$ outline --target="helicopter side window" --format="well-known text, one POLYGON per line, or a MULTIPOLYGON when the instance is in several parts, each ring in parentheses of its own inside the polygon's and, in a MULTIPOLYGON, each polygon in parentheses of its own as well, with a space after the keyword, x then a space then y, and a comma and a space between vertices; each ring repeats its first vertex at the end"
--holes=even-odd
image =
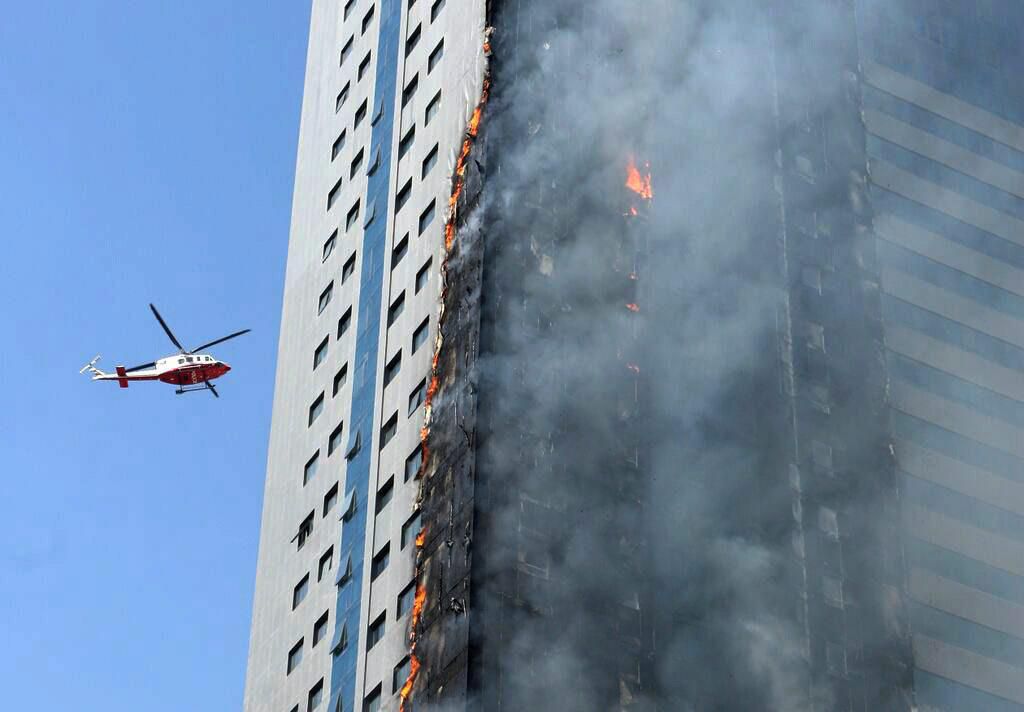
POLYGON ((179 358, 178 360, 178 364, 183 364, 184 362, 184 358, 179 358))
POLYGON ((186 359, 186 361, 190 363, 193 362, 193 358, 191 356, 187 356, 186 359))

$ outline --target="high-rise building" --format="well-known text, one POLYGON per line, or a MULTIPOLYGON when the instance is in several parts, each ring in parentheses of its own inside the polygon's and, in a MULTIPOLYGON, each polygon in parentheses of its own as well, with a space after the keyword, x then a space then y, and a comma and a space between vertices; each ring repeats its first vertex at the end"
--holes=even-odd
POLYGON ((1024 18, 1009 2, 951 3, 794 0, 587 0, 315 0, 312 19, 246 694, 246 712, 421 710, 823 711, 1024 710, 1020 679, 1022 580, 1017 432, 1024 345, 1017 277, 1024 188, 1024 106, 1012 71, 1022 63, 1011 32, 1024 18))

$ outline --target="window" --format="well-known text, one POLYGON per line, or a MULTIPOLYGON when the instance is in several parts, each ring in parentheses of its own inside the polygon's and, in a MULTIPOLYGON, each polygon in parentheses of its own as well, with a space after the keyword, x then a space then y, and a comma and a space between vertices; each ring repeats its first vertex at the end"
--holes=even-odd
POLYGON ((387 386, 399 372, 401 367, 401 351, 399 351, 386 366, 384 370, 384 386, 387 386))
POLYGON ((408 57, 418 44, 421 36, 421 26, 419 23, 407 39, 405 51, 406 56, 408 57))
POLYGON ((405 683, 409 678, 411 670, 411 665, 410 656, 405 656, 395 667, 393 671, 393 691, 397 692, 401 690, 405 683))
POLYGON ((364 99, 362 103, 356 111, 354 115, 353 126, 354 129, 358 127, 365 118, 367 113, 367 106, 368 108, 367 100, 364 99))
POLYGON ((317 471, 320 452, 318 449, 316 452, 305 465, 303 475, 303 485, 307 484, 315 476, 317 471))
POLYGON ((386 616, 382 613, 378 618, 371 623, 368 629, 367 642, 367 650, 372 649, 376 643, 380 641, 384 636, 386 623, 386 616))
POLYGON ((824 327, 818 323, 807 322, 807 346, 809 348, 824 352, 825 350, 825 340, 824 327))
POLYGON ((388 326, 392 326, 404 311, 405 297, 405 293, 404 290, 394 301, 389 308, 388 315, 388 326))
POLYGON ((287 673, 290 674, 300 663, 302 659, 304 639, 300 639, 288 653, 287 666, 287 673))
POLYGON ((318 314, 322 313, 331 300, 333 285, 333 280, 320 295, 318 305, 318 314))
POLYGON ((408 232, 393 249, 391 264, 392 270, 399 264, 406 254, 408 250, 409 237, 408 232))
POLYGON ((375 218, 376 214, 376 199, 369 201, 368 209, 365 216, 363 224, 364 229, 368 227, 372 223, 375 218))
POLYGON ((425 114, 424 125, 429 124, 432 118, 438 113, 441 101, 441 90, 438 91, 428 104, 425 110, 425 114))
POLYGON ((337 330, 337 338, 341 338, 347 331, 350 328, 352 315, 352 308, 351 306, 346 309, 344 314, 339 318, 337 330))
POLYGON ((429 56, 428 61, 428 75, 437 65, 443 56, 444 50, 444 39, 442 38, 429 56))
POLYGON ((418 74, 416 74, 406 86, 403 91, 402 98, 402 107, 404 108, 414 96, 418 87, 418 74))
POLYGON ((340 390, 344 387, 347 381, 347 362, 341 368, 334 376, 332 388, 332 397, 337 395, 340 390))
POLYGON ((343 284, 354 274, 356 261, 356 254, 354 251, 343 266, 341 278, 343 284))
POLYGON ((379 712, 381 705, 382 694, 381 685, 380 683, 370 695, 365 698, 363 705, 363 712, 379 712))
POLYGON ((422 528, 421 513, 419 510, 403 524, 401 531, 400 548, 403 549, 418 536, 422 528))
POLYGON ((350 165, 350 179, 355 177, 355 176, 359 171, 362 165, 364 156, 364 150, 361 148, 353 159, 350 165))
POLYGON ((412 126, 400 142, 399 147, 398 158, 399 160, 405 156, 411 148, 414 143, 416 131, 415 130, 415 126, 412 126))
POLYGON ((327 209, 329 210, 332 208, 340 194, 342 183, 340 177, 336 183, 330 191, 327 198, 327 209))
POLYGON ((352 226, 358 222, 360 205, 360 200, 357 199, 349 211, 346 218, 346 230, 350 230, 352 226))
POLYGON ((843 608, 843 593, 841 580, 830 576, 822 576, 822 592, 826 603, 839 608, 843 608))
POLYGON ((380 166, 381 156, 382 152, 379 145, 378 148, 374 151, 372 159, 366 170, 366 174, 368 177, 373 175, 380 166))
POLYGON ((361 24, 361 35, 365 35, 374 17, 374 7, 373 5, 364 17, 361 24))
POLYGON ((309 576, 307 572, 293 590, 292 610, 296 609, 300 603, 304 600, 308 592, 309 586, 309 576))
MULTIPOLYGON (((307 712, 313 712, 319 708, 323 700, 323 693, 324 681, 322 677, 311 690, 308 695, 307 712)), ((314 639, 314 647, 317 641, 314 639)))
POLYGON ((357 75, 357 81, 361 80, 365 75, 369 67, 372 53, 371 51, 368 51, 364 58, 361 62, 358 68, 357 75))
POLYGON ((426 395, 426 379, 423 379, 409 395, 407 416, 411 416, 423 403, 426 395))
POLYGON ((439 145, 435 144, 423 161, 421 168, 421 179, 425 179, 436 163, 438 157, 439 145))
POLYGON ((375 503, 375 514, 380 514, 391 500, 394 492, 394 478, 392 475, 388 480, 377 492, 375 503))
POLYGON ((329 437, 328 450, 328 456, 329 456, 342 445, 343 426, 343 422, 340 422, 332 432, 329 437))
POLYGON ((353 48, 354 42, 354 36, 351 36, 341 50, 340 57, 339 66, 343 66, 351 54, 353 48))
POLYGON ((339 484, 336 482, 325 495, 323 499, 322 516, 326 517, 336 504, 338 499, 339 484))
POLYGON ((415 292, 419 293, 426 284, 428 283, 429 279, 430 268, 432 264, 432 258, 428 258, 428 259, 417 273, 415 283, 415 292))
POLYGON ((312 533, 315 511, 309 514, 301 523, 295 538, 297 541, 297 549, 301 549, 305 542, 312 533))
POLYGON ((328 622, 329 622, 329 611, 325 611, 314 625, 311 647, 315 647, 326 635, 328 622))
MULTIPOLYGON (((385 104, 383 97, 378 103, 374 114, 371 120, 371 126, 375 126, 380 120, 383 117, 385 104)), ((380 150, 378 146, 378 151, 380 150)))
POLYGON ((414 580, 398 595, 397 602, 397 606, 396 619, 401 617, 412 608, 415 599, 416 591, 416 581, 414 580))
POLYGON ((380 443, 380 448, 382 449, 393 439, 397 432, 398 422, 398 413, 396 411, 381 428, 380 443))
POLYGON ((339 154, 345 146, 347 132, 344 129, 338 136, 332 145, 331 160, 333 161, 339 154))
POLYGON ((421 323, 414 332, 412 338, 412 353, 415 353, 427 340, 429 333, 429 317, 427 317, 421 323))
POLYGON ((438 16, 446 4, 446 0, 436 0, 432 6, 431 11, 431 22, 433 22, 438 16))
POLYGON ((322 392, 314 401, 309 408, 308 419, 308 426, 311 426, 320 415, 322 413, 324 400, 324 393, 322 392))
POLYGON ((435 215, 436 199, 430 202, 426 209, 422 212, 418 222, 419 234, 423 234, 433 221, 435 215))
POLYGON ((406 460, 404 474, 404 481, 407 482, 417 476, 422 465, 422 448, 420 444, 415 449, 406 460))
POLYGON ((325 262, 330 256, 335 248, 338 232, 336 229, 324 244, 322 251, 322 262, 325 262))
POLYGON ((335 106, 336 114, 343 107, 347 100, 349 96, 350 92, 350 82, 347 82, 346 84, 336 97, 336 108, 335 106))
POLYGON ((347 20, 351 12, 355 5, 356 0, 348 0, 344 7, 343 19, 347 20))
POLYGON ((325 359, 328 351, 329 342, 329 338, 325 336, 325 338, 316 349, 314 353, 313 366, 314 371, 325 359))
POLYGON ((318 564, 318 582, 320 581, 331 571, 333 562, 333 546, 331 546, 321 557, 318 564))

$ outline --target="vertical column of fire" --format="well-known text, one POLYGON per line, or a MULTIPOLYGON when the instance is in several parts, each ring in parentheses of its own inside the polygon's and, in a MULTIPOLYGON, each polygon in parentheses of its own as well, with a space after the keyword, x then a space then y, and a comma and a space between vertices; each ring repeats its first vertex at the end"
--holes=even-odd
MULTIPOLYGON (((431 464, 430 433, 434 399, 441 383, 440 360, 442 349, 448 285, 448 262, 456 239, 458 211, 458 202, 464 187, 467 162, 478 135, 484 107, 488 101, 490 89, 489 76, 486 69, 480 99, 468 123, 453 175, 452 191, 450 195, 444 237, 444 253, 440 267, 442 286, 437 329, 432 358, 429 384, 424 405, 424 421, 420 432, 422 459, 416 478, 421 481, 420 495, 417 499, 417 508, 422 500, 424 475, 428 472, 431 464)), ((422 551, 426 538, 426 528, 420 530, 416 538, 416 579, 417 583, 412 612, 410 632, 410 663, 409 674, 400 691, 400 711, 405 712, 422 662, 416 654, 418 629, 426 598, 426 587, 421 579, 422 569, 422 551)), ((490 45, 486 38, 483 46, 485 57, 490 57, 490 45)))
MULTIPOLYGON (((625 187, 634 193, 636 197, 640 199, 642 203, 632 202, 624 216, 628 219, 635 219, 641 216, 640 205, 649 208, 653 195, 652 181, 649 162, 645 162, 642 170, 638 167, 634 156, 630 155, 628 159, 625 187)), ((628 310, 635 313, 640 311, 639 304, 634 301, 630 301, 625 305, 628 310)), ((640 371, 639 364, 632 362, 627 362, 626 367, 638 375, 640 371)), ((634 264, 628 276, 631 281, 636 282, 638 275, 634 264)))

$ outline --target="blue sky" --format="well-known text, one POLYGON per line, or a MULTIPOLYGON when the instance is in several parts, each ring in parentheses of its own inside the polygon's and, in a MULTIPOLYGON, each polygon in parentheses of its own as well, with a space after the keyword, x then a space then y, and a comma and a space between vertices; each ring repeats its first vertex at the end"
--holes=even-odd
POLYGON ((0 682, 4 709, 66 709, 111 712, 222 712, 241 709, 310 2, 173 1, 6 2, 0 27, 0 405, 0 651, 0 682), (212 351, 235 368, 220 383, 220 401, 204 393, 177 397, 170 386, 150 383, 120 391, 114 384, 91 382, 77 371, 90 357, 102 352, 101 366, 142 363, 174 351, 146 306, 155 301, 182 342, 196 344, 248 326, 253 332, 212 351))

